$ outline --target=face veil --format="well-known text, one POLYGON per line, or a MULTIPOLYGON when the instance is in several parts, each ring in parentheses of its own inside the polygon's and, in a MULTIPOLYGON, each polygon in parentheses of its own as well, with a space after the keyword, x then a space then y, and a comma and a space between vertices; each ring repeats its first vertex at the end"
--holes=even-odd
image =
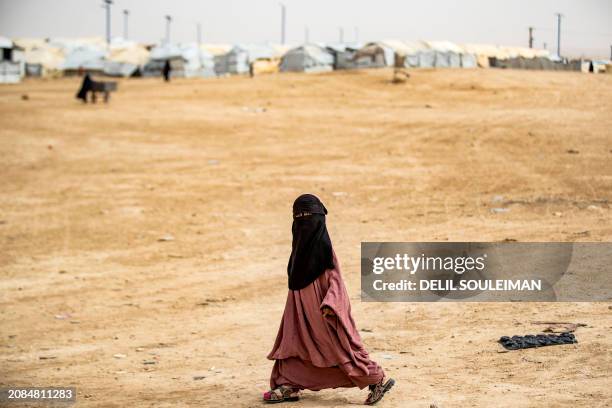
POLYGON ((307 286, 326 270, 334 268, 331 242, 325 223, 326 208, 316 196, 309 194, 305 194, 298 197, 293 204, 292 249, 287 268, 289 289, 298 290, 307 286))

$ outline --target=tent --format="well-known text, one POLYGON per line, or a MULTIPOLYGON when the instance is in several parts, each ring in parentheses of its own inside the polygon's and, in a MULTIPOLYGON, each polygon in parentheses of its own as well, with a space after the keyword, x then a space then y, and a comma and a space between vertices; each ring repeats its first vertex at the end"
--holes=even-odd
POLYGON ((23 50, 22 48, 13 43, 13 41, 5 37, 0 37, 0 83, 19 83, 25 72, 25 66, 23 50))
POLYGON ((180 45, 168 44, 154 47, 151 51, 149 57, 149 61, 144 65, 142 75, 145 76, 161 76, 166 61, 170 62, 172 77, 209 77, 215 75, 214 68, 214 59, 212 55, 194 43, 180 45))
POLYGON ((270 45, 239 44, 234 46, 228 53, 221 55, 215 56, 215 71, 218 75, 235 74, 241 74, 248 73, 252 64, 259 60, 271 61, 280 57, 281 53, 278 49, 270 45))
POLYGON ((142 68, 149 59, 149 52, 144 46, 131 41, 127 41, 116 37, 110 44, 110 51, 107 59, 104 64, 104 74, 111 76, 120 76, 127 77, 140 75, 142 68))
POLYGON ((280 71, 285 72, 320 72, 331 71, 333 70, 334 58, 331 52, 321 45, 313 44, 304 44, 306 45, 299 46, 290 50, 282 57, 280 65, 280 71))
POLYGON ((426 41, 427 46, 433 51, 434 57, 433 66, 439 68, 458 68, 462 66, 461 61, 461 56, 464 52, 464 50, 452 42, 446 41, 426 41))
POLYGON ((24 50, 25 72, 26 76, 46 76, 60 73, 62 69, 64 60, 64 52, 60 48, 52 46, 44 39, 30 38, 20 38, 13 41, 24 50))
POLYGON ((383 42, 371 42, 360 48, 355 55, 356 64, 360 68, 378 68, 395 65, 395 50, 383 42))
POLYGON ((334 59, 334 69, 350 69, 357 68, 358 66, 356 58, 357 51, 362 47, 357 43, 334 43, 326 45, 327 50, 333 55, 334 59))

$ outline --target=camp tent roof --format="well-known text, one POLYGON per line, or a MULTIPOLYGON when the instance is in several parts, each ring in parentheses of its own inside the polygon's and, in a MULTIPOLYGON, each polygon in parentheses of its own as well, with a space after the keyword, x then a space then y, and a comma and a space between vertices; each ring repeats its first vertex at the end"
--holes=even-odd
POLYGON ((441 52, 453 52, 459 54, 466 52, 461 47, 456 44, 449 41, 424 41, 430 49, 441 52))
POLYGON ((9 38, 0 36, 0 48, 13 48, 13 41, 10 39, 9 38))
POLYGON ((232 46, 233 45, 227 44, 201 44, 200 48, 213 55, 214 56, 221 55, 225 54, 231 50, 232 46))

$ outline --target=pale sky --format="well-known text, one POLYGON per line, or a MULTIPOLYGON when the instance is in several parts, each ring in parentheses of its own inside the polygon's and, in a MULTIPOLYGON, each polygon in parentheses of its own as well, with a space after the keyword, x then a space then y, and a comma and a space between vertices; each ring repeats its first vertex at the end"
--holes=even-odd
MULTIPOLYGON (((287 42, 293 45, 304 41, 305 26, 309 26, 309 40, 316 42, 338 41, 340 27, 344 28, 344 40, 354 40, 356 26, 361 41, 391 38, 407 40, 448 40, 459 43, 468 42, 527 46, 528 26, 534 26, 535 46, 542 49, 544 42, 551 51, 556 51, 556 12, 563 13, 561 44, 562 55, 573 56, 609 57, 612 43, 612 0, 416 0, 282 0, 287 7, 287 42)), ((280 2, 273 0, 168 0, 164 1, 142 0, 113 0, 112 13, 112 36, 123 36, 123 9, 129 9, 129 38, 145 42, 159 42, 165 35, 165 14, 172 15, 171 38, 173 42, 196 41, 196 22, 202 23, 203 41, 215 43, 255 43, 280 41, 280 2)), ((0 35, 11 37, 58 37, 105 36, 105 14, 101 0, 0 0, 0 35)))

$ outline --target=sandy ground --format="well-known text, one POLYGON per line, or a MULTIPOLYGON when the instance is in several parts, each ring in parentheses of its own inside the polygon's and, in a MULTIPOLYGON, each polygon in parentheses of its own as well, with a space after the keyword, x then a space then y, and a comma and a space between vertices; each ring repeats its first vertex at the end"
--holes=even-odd
MULTIPOLYGON (((288 74, 247 78, 176 80, 166 85, 155 79, 123 80, 109 105, 82 105, 73 98, 78 79, 29 81, 0 90, 0 385, 77 386, 79 407, 260 406, 272 363, 265 358, 273 343, 286 296, 286 263, 290 248, 290 210, 293 199, 302 192, 318 193, 329 209, 328 224, 351 296, 355 317, 369 351, 399 383, 381 404, 385 407, 428 407, 434 400, 441 407, 603 407, 612 405, 612 313, 607 303, 388 304, 359 301, 360 241, 612 241, 612 76, 573 73, 488 70, 417 71, 405 84, 391 84, 388 70, 313 75, 288 74), (496 340, 503 335, 536 333, 543 328, 532 320, 583 322, 589 326, 577 329, 578 344, 500 354, 496 340), (490 212, 496 206, 510 209, 504 213, 490 212)), ((296 407, 330 407, 362 404, 367 392, 350 389, 306 393, 296 407)))

